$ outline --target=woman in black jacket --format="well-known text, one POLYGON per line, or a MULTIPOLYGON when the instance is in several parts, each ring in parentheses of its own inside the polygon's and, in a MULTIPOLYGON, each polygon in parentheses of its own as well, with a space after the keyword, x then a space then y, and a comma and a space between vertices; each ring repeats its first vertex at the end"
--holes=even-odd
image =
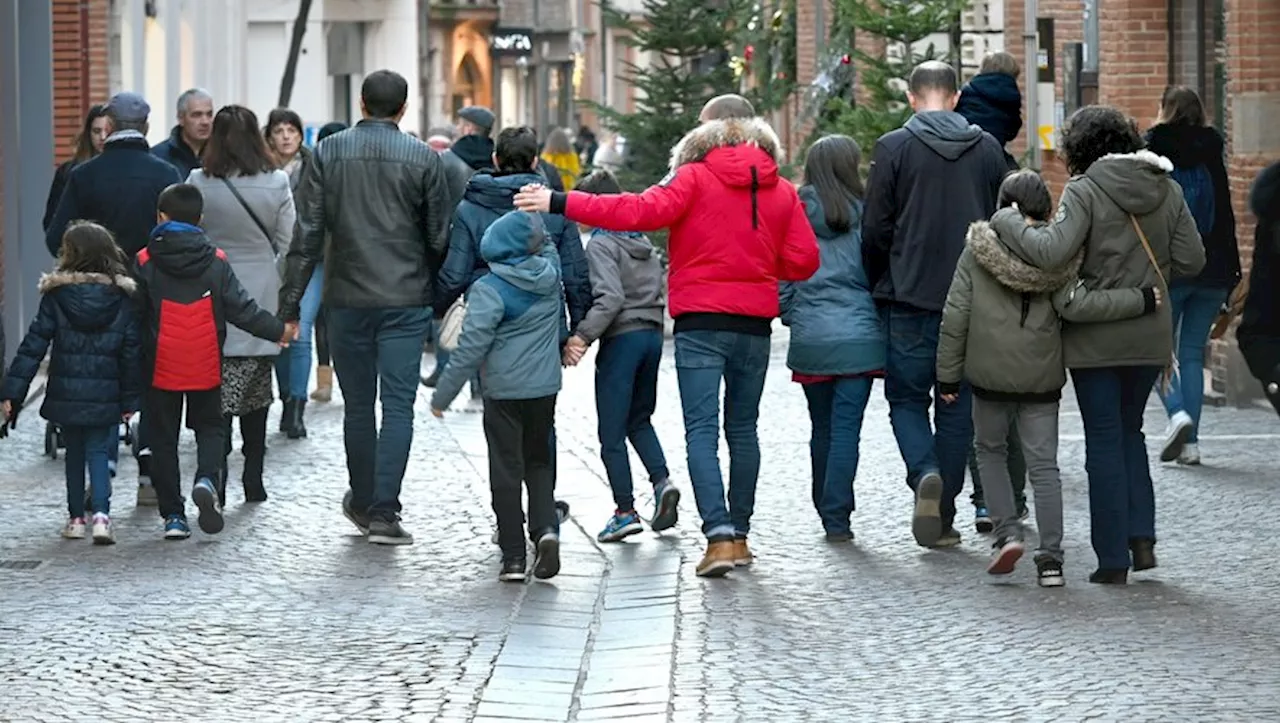
POLYGON ((1271 402, 1280 414, 1280 287, 1277 275, 1280 264, 1280 162, 1270 166, 1260 173, 1253 186, 1250 197, 1250 208, 1258 220, 1250 278, 1250 286, 1237 336, 1241 351, 1253 375, 1261 381, 1271 402))
POLYGON ((1190 88, 1170 87, 1163 95, 1160 122, 1146 134, 1147 149, 1170 160, 1174 166, 1173 178, 1178 182, 1201 235, 1207 262, 1197 278, 1174 282, 1169 289, 1179 371, 1165 392, 1158 384, 1170 420, 1160 460, 1199 465, 1198 433, 1203 397, 1204 358, 1212 324, 1232 290, 1240 281, 1241 271, 1229 182, 1225 165, 1225 142, 1216 129, 1207 125, 1201 98, 1190 88))
POLYGON ((55 172, 46 203, 46 208, 41 227, 47 230, 57 208, 71 171, 75 166, 96 156, 102 152, 109 131, 105 104, 95 104, 90 107, 86 115, 81 132, 76 136, 74 157, 59 166, 55 172))

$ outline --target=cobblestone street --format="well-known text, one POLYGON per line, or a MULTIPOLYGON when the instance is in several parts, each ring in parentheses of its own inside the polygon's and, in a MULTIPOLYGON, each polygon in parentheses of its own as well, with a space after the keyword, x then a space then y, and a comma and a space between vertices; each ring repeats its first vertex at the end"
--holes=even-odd
MULTIPOLYGON (((30 408, 0 452, 0 721, 228 721, 684 721, 1273 720, 1280 718, 1280 585, 1264 541, 1280 538, 1280 500, 1275 461, 1280 425, 1267 411, 1207 408, 1201 429, 1202 469, 1155 466, 1162 566, 1123 587, 1092 586, 1081 424, 1070 389, 1064 401, 1060 459, 1067 498, 1067 588, 1038 589, 1029 559, 1013 578, 993 581, 984 572, 988 540, 974 533, 967 492, 961 501, 962 547, 933 553, 916 547, 909 532, 910 502, 881 391, 875 391, 863 435, 855 545, 827 545, 809 499, 808 424, 803 395, 785 370, 786 338, 779 332, 761 416, 763 466, 752 540, 759 562, 722 580, 700 580, 693 573, 703 545, 687 476, 673 360, 664 361, 657 426, 683 497, 678 531, 610 546, 593 541, 612 508, 595 441, 591 356, 568 374, 558 413, 561 497, 573 505, 573 522, 564 529, 564 572, 549 583, 499 584, 479 414, 450 413, 442 424, 431 417, 420 393, 414 449, 404 487, 405 523, 418 541, 405 549, 367 545, 339 512, 346 476, 341 434, 341 401, 309 407, 310 439, 292 442, 272 431, 265 505, 244 506, 238 485, 239 453, 233 456, 226 532, 175 543, 162 541, 155 509, 134 510, 134 462, 126 456, 113 502, 119 545, 102 548, 57 537, 65 510, 62 464, 41 456, 43 423, 30 408)), ((1153 396, 1147 432, 1159 437, 1165 420, 1153 396)), ((184 470, 193 467, 194 444, 184 437, 184 470)))

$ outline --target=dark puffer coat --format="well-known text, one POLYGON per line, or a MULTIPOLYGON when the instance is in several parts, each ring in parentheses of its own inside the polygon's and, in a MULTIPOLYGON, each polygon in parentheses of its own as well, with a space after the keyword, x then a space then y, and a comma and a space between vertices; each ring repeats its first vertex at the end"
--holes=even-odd
POLYGON ((38 287, 43 295, 39 309, 0 389, 0 399, 22 403, 48 349, 53 346, 47 387, 40 416, 60 425, 104 426, 119 423, 124 414, 138 411, 141 393, 141 350, 138 319, 130 296, 136 289, 136 281, 126 276, 111 277, 101 274, 57 271, 43 276, 38 287))
POLYGON ((1280 373, 1280 162, 1263 170, 1254 183, 1250 197, 1250 208, 1258 220, 1250 276, 1250 286, 1237 336, 1241 350, 1253 374, 1265 382, 1276 380, 1280 373))

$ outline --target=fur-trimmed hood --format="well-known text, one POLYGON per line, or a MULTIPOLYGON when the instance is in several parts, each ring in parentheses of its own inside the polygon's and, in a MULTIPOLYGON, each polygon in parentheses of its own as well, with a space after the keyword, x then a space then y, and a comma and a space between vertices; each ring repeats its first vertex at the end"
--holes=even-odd
POLYGON ((776 166, 784 161, 784 153, 779 138, 769 124, 760 118, 746 119, 731 119, 706 122, 685 135, 672 151, 670 165, 672 171, 683 165, 706 161, 711 152, 718 149, 734 147, 746 149, 759 149, 762 160, 767 156, 776 171, 776 166))
POLYGON ((1084 175, 1098 185, 1102 191, 1127 213, 1143 217, 1162 206, 1167 195, 1175 186, 1168 181, 1168 176, 1174 169, 1173 162, 1146 149, 1127 154, 1109 154, 1095 161, 1084 175))
POLYGON ((64 315, 74 327, 84 330, 101 329, 111 325, 121 311, 121 307, 137 288, 136 280, 124 275, 110 276, 106 274, 61 271, 56 270, 42 275, 38 287, 41 294, 51 295, 64 315))
POLYGON ((1067 268, 1057 272, 1048 272, 1030 265, 1015 255, 1000 239, 996 231, 985 220, 971 223, 966 238, 966 243, 979 265, 993 275, 1000 284, 1014 291, 1022 293, 1046 293, 1056 291, 1074 282, 1077 276, 1083 260, 1083 250, 1074 258, 1067 268))

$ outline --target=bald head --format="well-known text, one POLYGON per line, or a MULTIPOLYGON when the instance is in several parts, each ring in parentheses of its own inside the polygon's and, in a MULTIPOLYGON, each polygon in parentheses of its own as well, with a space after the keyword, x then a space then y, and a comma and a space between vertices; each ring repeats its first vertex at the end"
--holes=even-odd
POLYGON ((752 104, 744 97, 734 94, 725 94, 712 99, 705 105, 700 114, 699 121, 705 123, 710 121, 734 119, 750 119, 756 117, 756 112, 752 104))
POLYGON ((953 110, 958 98, 958 80, 956 71, 951 65, 938 61, 927 61, 916 66, 912 71, 908 79, 908 96, 912 108, 917 111, 953 110))

